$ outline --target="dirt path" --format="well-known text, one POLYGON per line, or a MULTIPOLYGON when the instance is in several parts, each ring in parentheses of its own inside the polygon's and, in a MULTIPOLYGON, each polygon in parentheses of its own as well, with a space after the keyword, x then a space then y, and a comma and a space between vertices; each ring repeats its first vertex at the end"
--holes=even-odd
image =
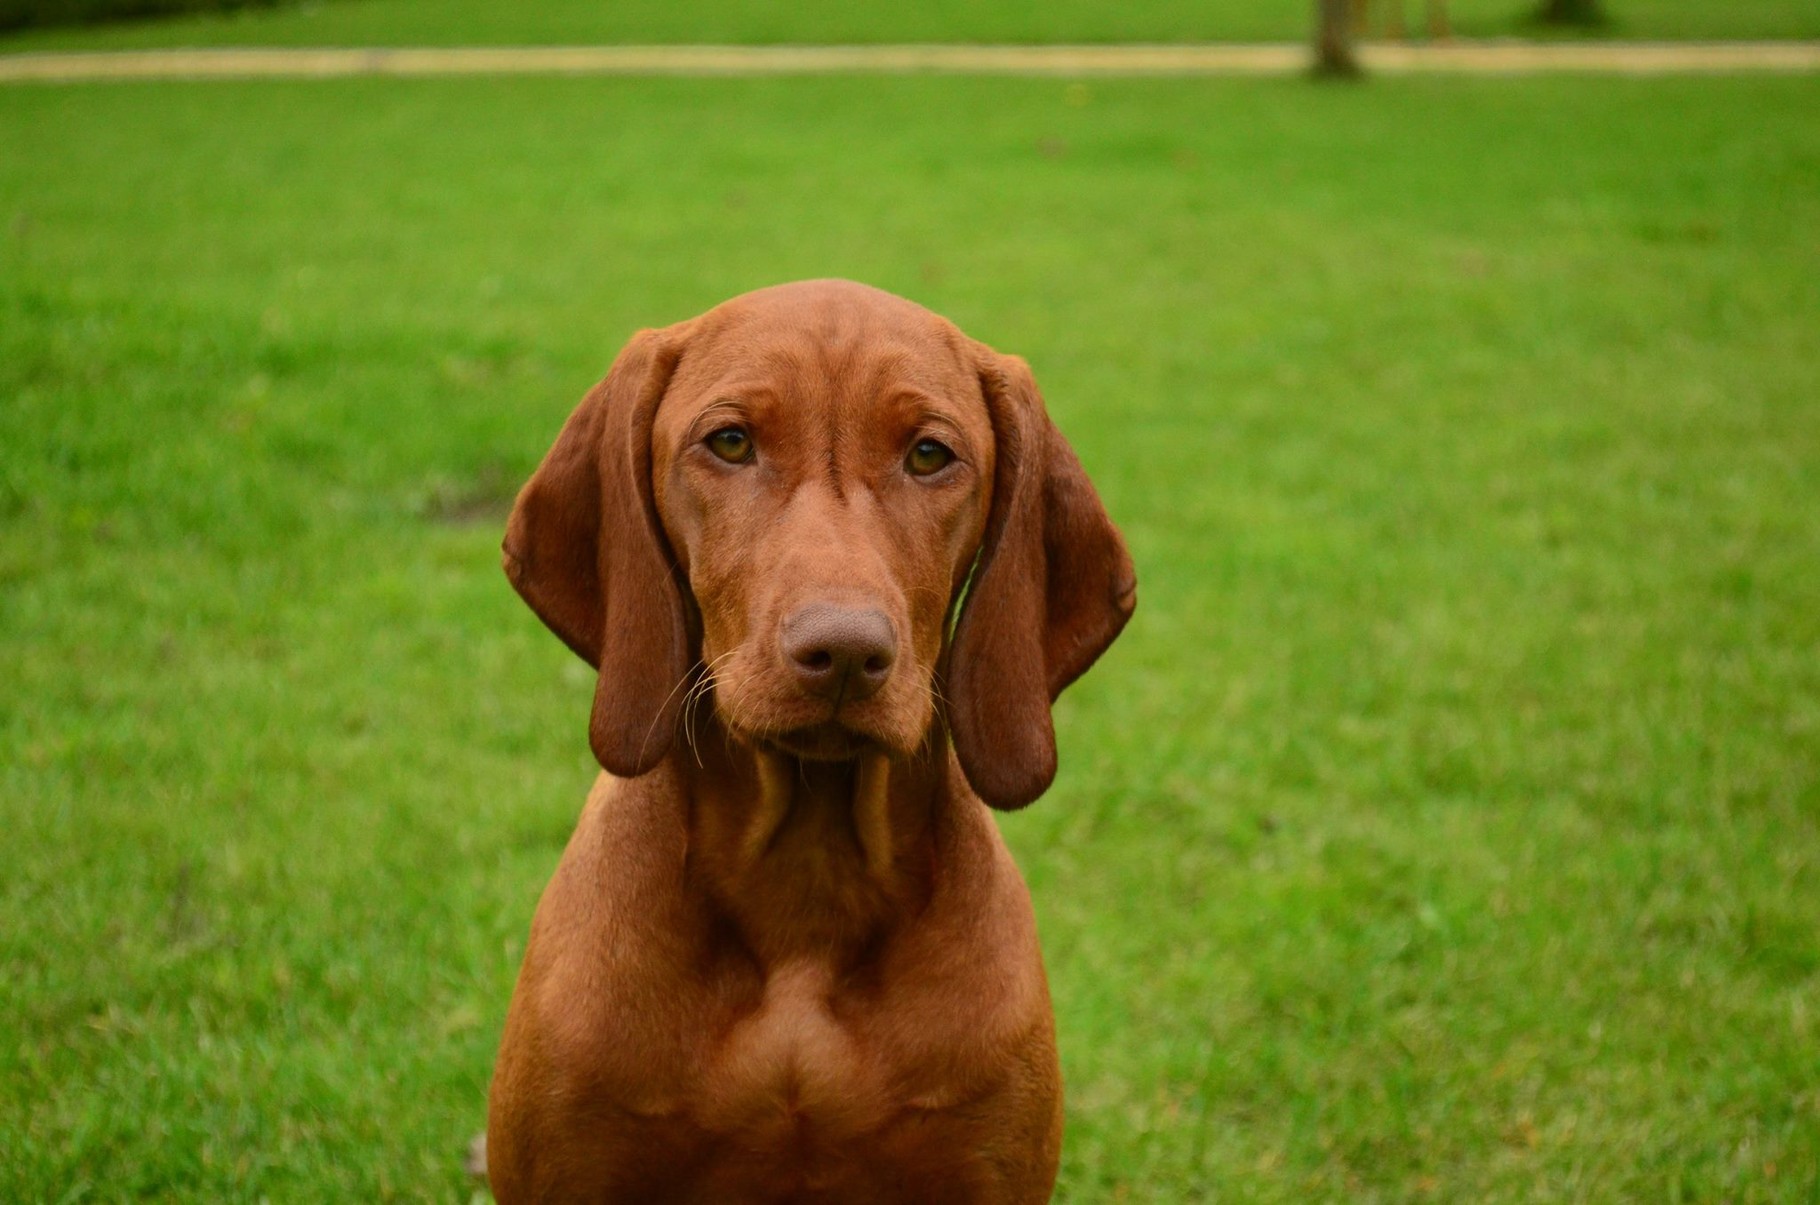
MULTIPOLYGON (((521 74, 735 76, 740 75, 937 73, 1048 76, 1282 75, 1306 69, 1310 52, 1300 44, 1249 44, 1054 46, 885 45, 873 46, 634 46, 290 49, 250 48, 52 53, 0 55, 0 82, 66 82, 133 79, 310 78, 368 75, 437 76, 521 74)), ((1520 74, 1559 72, 1632 74, 1820 71, 1820 42, 1564 44, 1462 41, 1424 45, 1365 44, 1360 53, 1368 70, 1386 74, 1431 73, 1520 74)))

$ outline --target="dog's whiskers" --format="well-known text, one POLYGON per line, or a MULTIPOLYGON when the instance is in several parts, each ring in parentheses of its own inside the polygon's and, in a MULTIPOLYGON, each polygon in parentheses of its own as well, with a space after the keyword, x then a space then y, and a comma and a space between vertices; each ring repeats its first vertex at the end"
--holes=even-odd
POLYGON ((722 653, 709 662, 697 661, 691 672, 693 680, 679 710, 678 722, 681 727, 681 735, 700 769, 703 765, 697 740, 698 716, 700 704, 716 690, 715 668, 739 652, 736 648, 722 653))

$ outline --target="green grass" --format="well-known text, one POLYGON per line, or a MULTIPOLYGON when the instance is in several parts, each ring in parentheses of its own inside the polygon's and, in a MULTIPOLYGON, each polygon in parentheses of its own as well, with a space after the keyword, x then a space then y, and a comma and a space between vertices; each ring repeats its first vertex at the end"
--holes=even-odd
POLYGON ((840 273, 912 295, 1030 361, 1137 555, 1144 605, 1121 644, 1059 707, 1064 772, 1050 796, 1004 824, 1038 900, 1070 1090, 1062 1201, 1813 1201, 1820 1196, 1820 127, 1820 79, 1406 81, 1350 90, 1261 82, 382 80, 0 89, 0 1200, 461 1198, 460 1147, 481 1122, 489 1066, 530 914, 590 782, 585 674, 510 593, 496 558, 506 500, 627 334, 773 280, 840 273))
MULTIPOLYGON (((467 44, 877 42, 1085 42, 1303 39, 1311 29, 1312 0, 1153 0, 1140 4, 1108 4, 1095 0, 997 0, 989 5, 956 0, 919 4, 853 3, 849 0, 701 0, 687 5, 668 0, 540 0, 535 4, 478 0, 322 0, 297 6, 84 29, 35 31, 0 39, 0 50, 117 48, 206 45, 461 45, 467 44)), ((1808 0, 1607 0, 1613 23, 1602 33, 1635 39, 1820 38, 1820 2, 1808 0)), ((1495 37, 1544 33, 1530 22, 1535 0, 1450 0, 1449 9, 1455 29, 1463 37, 1495 37)), ((1422 0, 1401 0, 1413 28, 1422 25, 1422 0)))

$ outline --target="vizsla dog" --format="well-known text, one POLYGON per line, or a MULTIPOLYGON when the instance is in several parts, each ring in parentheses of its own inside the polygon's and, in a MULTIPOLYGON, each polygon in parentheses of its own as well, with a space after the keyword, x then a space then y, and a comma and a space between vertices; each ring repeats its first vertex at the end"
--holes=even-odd
POLYGON ((537 615, 599 674, 588 735, 603 773, 537 911, 492 1084, 487 1155, 499 1202, 1042 1202, 1052 1191, 1062 1137, 1061 1089, 1050 1004, 1028 893, 987 809, 1023 807, 1048 788, 1057 767, 1049 705, 1116 637, 1136 603, 1133 563, 1072 451, 1048 418, 1028 369, 910 302, 858 284, 824 280, 755 291, 672 327, 638 333, 575 412, 515 504, 503 548, 507 575, 537 615))

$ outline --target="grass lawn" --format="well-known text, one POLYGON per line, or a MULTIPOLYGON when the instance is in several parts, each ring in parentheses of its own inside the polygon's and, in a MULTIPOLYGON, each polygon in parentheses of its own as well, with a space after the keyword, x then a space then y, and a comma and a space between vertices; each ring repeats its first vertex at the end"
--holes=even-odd
POLYGON ((1121 644, 1058 708, 1064 771, 1050 796, 1003 823, 1038 901, 1071 1095, 1061 1201, 1816 1201, 1820 1192, 1820 128, 1820 79, 1401 79, 1348 90, 1290 81, 498 80, 0 88, 0 1200, 460 1199, 459 1150, 480 1123, 492 1055, 531 912, 590 783, 586 673, 513 597, 496 563, 506 502, 626 336, 766 282, 832 273, 906 292, 1031 362, 1138 558, 1144 605, 1121 644))
MULTIPOLYGON (((298 6, 114 26, 37 31, 0 38, 0 50, 130 48, 207 45, 464 45, 468 44, 878 42, 1085 42, 1237 40, 1296 40, 1309 36, 1313 0, 1150 0, 1137 4, 1108 4, 1098 0, 943 0, 923 4, 854 3, 850 0, 702 0, 684 5, 671 0, 538 0, 534 3, 487 0, 311 0, 298 6)), ((1820 38, 1820 3, 1815 0, 1605 0, 1612 20, 1604 35, 1651 39, 1820 38)), ((1532 36, 1545 32, 1530 22, 1537 0, 1450 0, 1449 11, 1456 33, 1468 37, 1532 36)), ((1400 0, 1412 28, 1422 28, 1424 0, 1400 0)))

